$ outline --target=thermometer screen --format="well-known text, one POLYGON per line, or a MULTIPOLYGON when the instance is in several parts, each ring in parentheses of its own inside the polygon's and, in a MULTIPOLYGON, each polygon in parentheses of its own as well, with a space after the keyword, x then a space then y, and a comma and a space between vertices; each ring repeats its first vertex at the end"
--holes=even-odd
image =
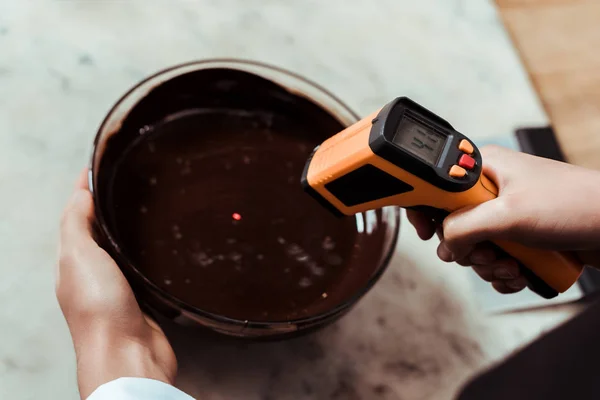
POLYGON ((430 164, 435 165, 442 151, 446 141, 446 137, 438 133, 431 130, 417 122, 407 118, 403 118, 400 123, 393 138, 393 142, 401 148, 430 164))

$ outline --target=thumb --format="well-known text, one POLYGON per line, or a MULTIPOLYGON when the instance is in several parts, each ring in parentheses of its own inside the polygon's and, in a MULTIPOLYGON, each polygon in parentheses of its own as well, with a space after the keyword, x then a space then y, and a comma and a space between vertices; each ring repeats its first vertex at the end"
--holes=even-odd
POLYGON ((58 249, 59 262, 57 263, 56 278, 57 290, 61 286, 61 282, 66 278, 73 275, 73 272, 82 272, 82 268, 77 268, 77 266, 83 266, 87 265, 86 260, 92 257, 97 245, 92 236, 91 231, 91 227, 93 219, 93 202, 90 192, 84 189, 76 189, 70 199, 61 219, 60 238, 58 249))
POLYGON ((494 145, 489 145, 481 148, 483 163, 482 173, 488 178, 494 182, 498 188, 500 193, 507 187, 514 178, 522 174, 524 166, 522 166, 523 160, 533 156, 510 149, 494 145))
POLYGON ((97 247, 92 235, 92 225, 94 218, 94 208, 92 196, 85 182, 86 171, 84 170, 80 175, 74 191, 70 198, 61 218, 60 231, 59 252, 59 260, 57 274, 57 281, 60 281, 61 269, 69 268, 80 263, 84 259, 90 255, 91 251, 97 247))
POLYGON ((87 184, 87 179, 88 169, 83 169, 79 175, 75 187, 74 191, 63 213, 61 224, 61 244, 69 246, 79 239, 91 238, 91 228, 94 216, 94 209, 93 200, 87 184))
POLYGON ((90 192, 85 189, 77 188, 72 195, 64 212, 61 223, 61 247, 67 248, 74 247, 78 247, 92 240, 91 228, 94 216, 94 210, 92 197, 90 192))
POLYGON ((510 230, 514 228, 514 221, 506 216, 511 214, 506 211, 505 199, 498 198, 481 204, 461 209, 451 214, 444 220, 443 227, 444 239, 440 246, 438 253, 443 260, 448 261, 453 261, 461 259, 465 257, 472 251, 476 244, 482 242, 510 235, 510 230))

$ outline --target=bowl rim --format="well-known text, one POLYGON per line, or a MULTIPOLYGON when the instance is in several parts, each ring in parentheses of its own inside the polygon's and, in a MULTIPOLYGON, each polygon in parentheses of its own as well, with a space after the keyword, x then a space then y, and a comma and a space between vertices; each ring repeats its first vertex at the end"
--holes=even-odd
MULTIPOLYGON (((156 293, 161 297, 182 310, 219 323, 232 324, 243 328, 275 330, 280 327, 298 326, 313 325, 336 315, 351 307, 371 289, 388 267, 391 260, 396 251, 400 230, 400 213, 398 207, 391 207, 395 215, 390 222, 394 224, 393 232, 388 251, 382 259, 378 268, 363 287, 347 299, 331 309, 316 315, 289 320, 261 321, 243 320, 225 316, 201 309, 185 302, 161 288, 144 275, 122 251, 116 239, 108 228, 96 191, 96 176, 95 165, 99 156, 97 151, 99 142, 109 121, 119 106, 139 88, 150 81, 167 73, 193 66, 203 69, 219 68, 236 70, 248 73, 255 74, 242 67, 255 67, 276 72, 288 76, 314 88, 336 103, 356 121, 361 118, 336 96, 318 84, 298 74, 283 68, 261 62, 241 59, 225 58, 214 58, 186 62, 162 69, 137 83, 116 101, 100 124, 93 142, 88 170, 88 183, 89 189, 93 196, 96 224, 102 235, 107 240, 120 262, 115 261, 125 274, 133 272, 136 280, 141 280, 144 291, 148 290, 156 293)), ((328 108, 305 93, 300 92, 294 94, 304 96, 337 118, 328 108)), ((127 110, 129 111, 140 101, 137 101, 127 110)), ((127 112, 121 119, 127 117, 127 112)))

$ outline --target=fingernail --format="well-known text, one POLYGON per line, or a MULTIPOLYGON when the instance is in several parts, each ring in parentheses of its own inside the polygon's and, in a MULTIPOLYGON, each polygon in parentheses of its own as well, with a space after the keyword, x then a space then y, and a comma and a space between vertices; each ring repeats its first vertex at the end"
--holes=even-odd
POLYGON ((512 281, 508 281, 504 284, 507 284, 505 285, 512 289, 517 290, 523 289, 525 286, 525 285, 522 281, 518 280, 514 280, 512 281))
POLYGON ((517 278, 517 275, 515 274, 511 271, 505 268, 496 268, 493 272, 495 277, 499 278, 500 279, 512 279, 517 278))
POLYGON ((449 262, 455 261, 455 257, 453 253, 448 249, 446 245, 442 242, 438 248, 438 257, 444 261, 449 262))

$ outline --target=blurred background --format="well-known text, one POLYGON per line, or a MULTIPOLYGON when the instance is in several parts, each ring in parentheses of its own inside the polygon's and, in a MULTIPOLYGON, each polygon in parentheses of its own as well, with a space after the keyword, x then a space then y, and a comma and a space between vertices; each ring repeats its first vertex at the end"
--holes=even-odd
MULTIPOLYGON (((237 58, 259 61, 286 68, 326 87, 360 115, 366 115, 397 96, 409 96, 445 118, 481 146, 489 142, 535 152, 549 144, 572 163, 600 168, 599 110, 600 58, 598 54, 600 5, 592 0, 309 0, 286 2, 273 0, 37 1, 1 0, 0 15, 0 399, 77 399, 74 355, 70 337, 53 293, 59 215, 80 170, 88 163, 92 142, 100 122, 117 99, 140 80, 166 67, 193 60, 212 58, 237 58)), ((469 270, 441 263, 435 256, 435 241, 422 243, 405 223, 391 268, 376 287, 352 312, 334 326, 310 337, 277 344, 236 346, 198 342, 192 333, 174 330, 172 336, 182 364, 179 386, 201 399, 449 399, 469 377, 576 313, 580 306, 564 302, 580 298, 584 289, 577 287, 551 307, 536 308, 539 300, 530 294, 501 299, 473 277, 469 270), (371 310, 382 310, 375 319, 371 310)))

